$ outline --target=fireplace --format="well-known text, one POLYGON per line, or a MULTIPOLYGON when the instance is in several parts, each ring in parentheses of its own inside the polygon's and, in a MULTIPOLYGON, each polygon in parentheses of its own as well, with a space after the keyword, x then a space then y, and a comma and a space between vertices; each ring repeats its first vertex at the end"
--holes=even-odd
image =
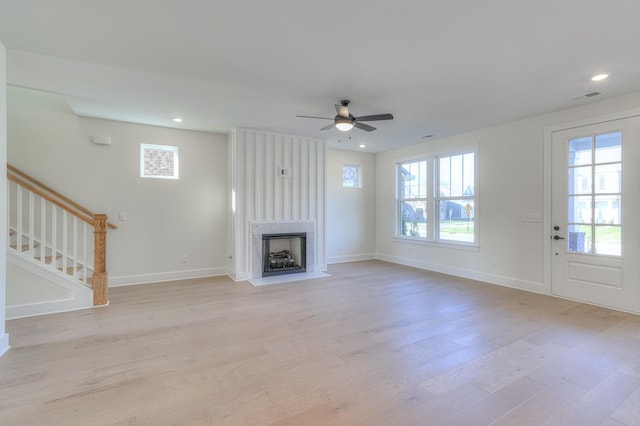
POLYGON ((262 234, 263 255, 262 264, 262 277, 286 274, 306 272, 306 233, 271 234, 262 234))

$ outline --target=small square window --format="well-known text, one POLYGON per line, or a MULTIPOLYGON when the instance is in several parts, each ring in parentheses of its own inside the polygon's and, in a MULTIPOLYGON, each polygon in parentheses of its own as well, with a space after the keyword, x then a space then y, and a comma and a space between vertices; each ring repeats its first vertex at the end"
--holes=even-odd
POLYGON ((343 167, 343 187, 347 187, 360 188, 362 187, 360 165, 346 164, 343 167))
POLYGON ((141 144, 140 161, 140 177, 149 178, 172 179, 178 179, 178 172, 179 168, 178 159, 178 147, 176 146, 141 144))

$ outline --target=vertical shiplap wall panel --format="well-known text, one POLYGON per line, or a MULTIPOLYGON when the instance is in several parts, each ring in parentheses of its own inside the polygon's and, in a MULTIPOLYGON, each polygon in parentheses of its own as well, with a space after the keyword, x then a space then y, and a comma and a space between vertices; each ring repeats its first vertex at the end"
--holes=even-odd
POLYGON ((244 129, 235 129, 230 138, 230 146, 236 156, 230 156, 235 163, 233 166, 232 189, 236 189, 236 210, 230 223, 235 233, 235 245, 234 256, 235 276, 241 278, 250 272, 250 250, 251 238, 249 225, 251 221, 259 220, 276 221, 289 221, 310 220, 316 222, 316 266, 322 268, 326 265, 324 249, 325 233, 325 141, 244 129), (278 168, 290 169, 290 177, 278 177, 278 168))
POLYGON ((283 147, 282 166, 289 168, 291 177, 282 180, 283 184, 283 193, 282 197, 283 205, 283 220, 291 220, 292 216, 291 187, 292 189, 293 175, 293 171, 291 158, 292 144, 292 137, 286 137, 283 142, 283 147))
MULTIPOLYGON (((255 175, 256 171, 255 164, 255 158, 256 154, 255 149, 255 135, 248 135, 245 148, 245 156, 246 178, 246 194, 252 194, 257 193, 255 186, 256 184, 255 175)), ((248 216, 252 216, 256 213, 256 201, 255 197, 249 196, 244 197, 246 203, 245 208, 248 216)))
MULTIPOLYGON (((320 229, 325 229, 325 216, 326 212, 325 207, 326 181, 326 163, 325 156, 326 152, 324 144, 317 144, 316 147, 316 188, 315 192, 316 200, 316 217, 317 227, 320 229)), ((319 233, 317 239, 316 244, 318 256, 317 263, 320 264, 326 264, 325 239, 327 234, 323 233, 319 233)))
POLYGON ((273 216, 274 220, 282 219, 284 217, 283 212, 283 180, 286 178, 277 177, 278 168, 283 166, 282 160, 283 156, 283 138, 277 134, 273 136, 274 142, 274 153, 272 166, 274 179, 273 190, 273 198, 274 202, 273 209, 273 216))
POLYGON ((263 216, 265 220, 276 220, 273 214, 274 202, 274 175, 273 171, 274 151, 274 146, 273 135, 269 134, 265 134, 264 137, 265 140, 264 145, 265 158, 264 167, 264 174, 263 179, 265 183, 264 192, 264 214, 263 216))
POLYGON ((299 219, 308 219, 308 150, 308 144, 304 143, 300 143, 300 155, 299 159, 300 169, 300 214, 299 219))
POLYGON ((253 220, 264 220, 264 192, 265 182, 263 178, 264 174, 264 159, 265 157, 264 152, 265 148, 263 135, 260 137, 253 132, 253 144, 251 147, 255 153, 255 162, 254 166, 255 170, 254 180, 254 194, 245 194, 248 196, 255 196, 255 211, 252 217, 253 220))
POLYGON ((317 167, 315 159, 316 155, 316 145, 315 141, 307 141, 309 147, 308 152, 308 157, 307 161, 309 170, 308 175, 309 180, 308 181, 307 195, 308 201, 308 217, 309 219, 317 217, 317 210, 315 193, 317 177, 317 167))
POLYGON ((292 209, 291 218, 300 218, 300 207, 301 203, 300 198, 300 164, 299 160, 300 156, 300 144, 292 140, 291 161, 292 166, 291 193, 291 199, 292 209))

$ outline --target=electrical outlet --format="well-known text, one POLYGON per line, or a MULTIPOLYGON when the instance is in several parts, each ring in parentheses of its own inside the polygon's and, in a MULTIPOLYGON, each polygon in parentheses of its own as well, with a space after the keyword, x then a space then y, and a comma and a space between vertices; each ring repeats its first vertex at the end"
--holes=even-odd
POLYGON ((120 212, 119 215, 119 220, 122 221, 126 221, 127 219, 127 217, 126 212, 120 212))
POLYGON ((189 263, 190 259, 188 255, 182 255, 181 258, 181 263, 185 264, 188 263, 189 263))

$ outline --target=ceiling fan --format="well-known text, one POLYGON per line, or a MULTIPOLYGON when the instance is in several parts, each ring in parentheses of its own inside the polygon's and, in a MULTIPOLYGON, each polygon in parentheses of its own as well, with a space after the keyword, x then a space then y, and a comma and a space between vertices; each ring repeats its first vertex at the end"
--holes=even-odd
POLYGON ((370 132, 377 129, 375 127, 362 123, 364 121, 371 121, 392 120, 394 117, 391 113, 370 115, 357 117, 353 116, 348 110, 349 100, 340 100, 340 105, 336 104, 335 107, 337 114, 334 118, 307 116, 299 115, 295 117, 304 118, 321 119, 334 120, 334 123, 319 129, 322 130, 327 130, 334 127, 342 131, 348 131, 355 127, 370 132))

